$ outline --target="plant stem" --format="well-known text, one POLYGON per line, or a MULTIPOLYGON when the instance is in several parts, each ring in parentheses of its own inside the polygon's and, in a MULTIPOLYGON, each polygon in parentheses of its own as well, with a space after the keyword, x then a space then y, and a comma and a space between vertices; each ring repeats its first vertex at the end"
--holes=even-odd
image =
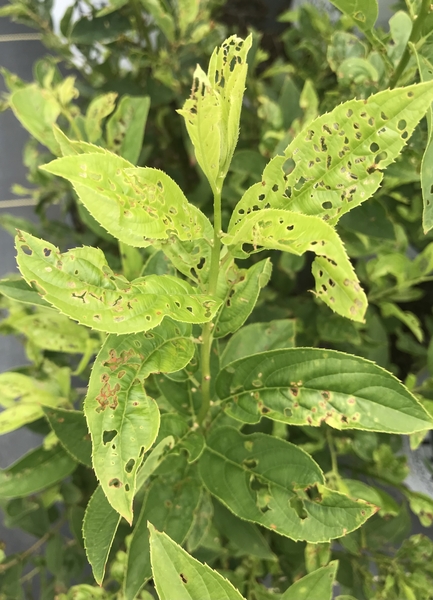
MULTIPOLYGON (((208 412, 210 405, 210 384, 211 380, 210 365, 211 350, 213 338, 212 331, 214 324, 212 321, 204 324, 202 331, 201 364, 202 376, 201 388, 202 394, 202 403, 197 418, 199 424, 202 424, 208 412)), ((210 267, 209 282, 207 292, 209 296, 214 296, 216 292, 219 272, 221 246, 220 235, 222 226, 221 215, 221 187, 214 189, 214 233, 210 267)))
POLYGON ((422 0, 421 8, 414 22, 411 34, 408 43, 397 67, 393 75, 390 80, 389 85, 390 89, 392 89, 396 86, 408 63, 410 58, 410 43, 417 43, 420 34, 423 22, 429 11, 430 10, 431 0, 422 0))
POLYGON ((332 471, 335 475, 339 477, 338 465, 337 454, 334 443, 331 431, 327 429, 326 436, 328 445, 331 458, 332 471))

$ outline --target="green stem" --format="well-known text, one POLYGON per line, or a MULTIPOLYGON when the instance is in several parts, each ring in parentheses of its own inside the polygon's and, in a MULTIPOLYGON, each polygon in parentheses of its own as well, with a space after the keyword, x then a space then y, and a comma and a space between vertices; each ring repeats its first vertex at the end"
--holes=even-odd
POLYGON ((331 431, 327 429, 326 436, 328 445, 331 458, 332 471, 338 478, 339 476, 337 454, 334 443, 331 431))
MULTIPOLYGON (((213 337, 212 332, 214 325, 212 321, 207 323, 203 326, 202 333, 201 361, 202 379, 201 385, 202 397, 202 403, 197 418, 199 424, 202 424, 210 408, 210 384, 211 380, 210 365, 211 352, 213 337)), ((222 226, 221 215, 221 189, 214 189, 214 233, 210 267, 209 282, 207 291, 208 295, 213 296, 216 294, 220 262, 221 244, 220 235, 222 226)))
POLYGON ((408 63, 410 58, 410 48, 409 44, 411 43, 415 44, 418 40, 424 20, 430 10, 431 0, 422 0, 421 8, 414 22, 411 34, 408 43, 397 67, 389 82, 389 86, 392 90, 396 86, 408 63))

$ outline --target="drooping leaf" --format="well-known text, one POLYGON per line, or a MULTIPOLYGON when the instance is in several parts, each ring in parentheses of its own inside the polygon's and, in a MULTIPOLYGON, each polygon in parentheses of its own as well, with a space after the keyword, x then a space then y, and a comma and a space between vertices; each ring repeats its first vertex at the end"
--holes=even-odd
POLYGON ((196 158, 214 191, 221 191, 222 183, 228 171, 237 143, 239 132, 239 123, 247 69, 246 57, 252 43, 251 35, 245 41, 236 36, 230 36, 220 47, 215 49, 211 57, 207 75, 198 65, 195 71, 191 97, 187 99, 182 109, 178 111, 184 118, 187 130, 195 149, 196 158))
POLYGON ((6 469, 0 470, 0 498, 12 498, 25 497, 38 492, 53 485, 62 480, 72 473, 76 467, 77 463, 65 452, 61 446, 57 445, 48 450, 44 449, 42 446, 30 451, 11 466, 6 469))
POLYGON ((244 435, 233 428, 217 428, 208 438, 206 448, 199 462, 200 476, 207 489, 238 517, 257 523, 280 534, 296 540, 304 540, 315 543, 329 541, 356 529, 375 512, 375 508, 362 501, 357 502, 340 493, 325 488, 323 475, 319 467, 306 452, 284 440, 259 433, 244 435))
POLYGON ((268 165, 263 174, 261 183, 256 184, 247 190, 235 209, 231 223, 237 222, 243 215, 259 208, 285 208, 302 214, 320 216, 333 225, 343 215, 371 197, 380 186, 383 176, 382 170, 395 160, 433 100, 433 82, 378 92, 365 100, 351 100, 338 106, 331 112, 321 116, 310 124, 290 143, 283 156, 277 156, 268 165), (283 166, 287 160, 294 161, 294 167, 284 179, 283 166))
POLYGON ((186 282, 171 276, 152 276, 136 279, 131 283, 121 276, 115 276, 108 264, 101 250, 90 247, 77 248, 61 254, 55 246, 21 231, 16 239, 18 254, 17 261, 22 274, 29 283, 35 283, 46 300, 60 311, 81 323, 94 329, 118 334, 149 330, 157 326, 167 314, 182 322, 192 323, 210 321, 219 306, 220 301, 201 294, 186 282))
POLYGON ((48 90, 39 88, 36 84, 30 84, 13 92, 9 100, 10 105, 16 117, 32 136, 56 155, 60 155, 60 148, 53 134, 52 128, 61 112, 61 108, 53 93, 48 90))
POLYGON ((190 326, 178 324, 167 319, 163 325, 146 334, 123 336, 109 336, 105 342, 95 361, 90 380, 84 408, 93 443, 93 463, 96 474, 108 499, 114 508, 130 522, 132 518, 132 503, 135 491, 136 475, 143 455, 153 443, 158 433, 159 425, 159 410, 154 400, 147 395, 142 382, 153 372, 175 372, 185 367, 194 355, 194 348, 190 326))
POLYGON ((152 575, 149 550, 149 543, 148 522, 154 523, 156 527, 163 530, 180 544, 185 540, 193 524, 196 510, 199 504, 201 495, 201 486, 199 481, 186 470, 165 477, 161 475, 153 482, 149 489, 142 507, 139 518, 135 526, 128 553, 128 558, 124 590, 126 600, 133 600, 143 585, 152 575))
POLYGON ((156 589, 160 600, 204 600, 244 600, 241 595, 228 580, 205 564, 201 563, 192 557, 169 537, 166 533, 160 533, 149 522, 152 571, 156 589))
POLYGON ((136 165, 139 158, 142 147, 144 132, 150 105, 150 98, 147 96, 135 97, 123 95, 114 113, 107 122, 106 130, 107 140, 107 146, 109 150, 121 156, 131 163, 136 165))
POLYGON ((222 367, 241 358, 262 352, 282 348, 290 348, 295 345, 296 325, 296 321, 291 319, 282 319, 268 322, 269 323, 253 323, 245 326, 231 337, 226 346, 221 356, 220 363, 222 367))
POLYGON ((338 561, 333 561, 328 566, 320 568, 309 574, 297 581, 285 591, 280 600, 332 600, 333 594, 333 584, 335 579, 338 566, 338 561))
POLYGON ((316 254, 312 269, 316 282, 316 293, 332 310, 345 317, 362 322, 367 308, 367 299, 359 284, 357 277, 346 253, 343 243, 334 229, 319 217, 298 214, 287 210, 262 208, 262 210, 245 215, 238 223, 233 225, 222 239, 223 243, 227 245, 240 257, 248 256, 248 246, 252 246, 254 251, 261 249, 276 249, 300 255, 309 250, 316 254))
POLYGON ((114 111, 115 103, 117 97, 117 93, 109 93, 100 95, 95 97, 90 103, 87 109, 84 123, 88 141, 91 143, 97 142, 102 136, 102 123, 104 119, 114 111))
POLYGON ((240 269, 233 263, 226 269, 222 269, 220 273, 218 296, 223 299, 223 305, 221 310, 218 314, 215 322, 214 333, 214 338, 220 338, 236 331, 242 326, 254 308, 258 298, 261 288, 265 287, 269 281, 272 270, 270 259, 266 259, 257 263, 248 269, 240 269))
POLYGON ((390 372, 363 358, 331 350, 300 348, 292 348, 272 351, 244 358, 227 365, 218 376, 216 384, 217 394, 223 402, 228 402, 227 412, 233 417, 245 422, 256 423, 264 415, 271 419, 297 425, 319 426, 323 422, 337 429, 358 429, 407 434, 432 427, 431 417, 413 395, 390 372))
POLYGON ((89 467, 92 467, 91 454, 92 450, 90 437, 88 431, 85 417, 83 412, 74 410, 69 410, 51 407, 44 407, 43 410, 45 415, 48 420, 51 427, 62 445, 69 454, 77 461, 89 467))
POLYGON ((72 183, 80 199, 91 214, 108 232, 121 241, 132 246, 145 247, 158 240, 167 240, 174 235, 181 241, 189 241, 202 238, 212 239, 212 228, 209 221, 201 211, 189 203, 178 185, 166 174, 158 169, 133 167, 127 160, 108 151, 65 156, 41 167, 45 171, 63 177, 72 183))
POLYGON ((94 577, 98 584, 101 585, 104 577, 105 569, 109 554, 121 517, 117 512, 113 510, 104 493, 101 487, 98 485, 87 506, 83 523, 83 535, 87 557, 92 569, 94 577))
POLYGON ((43 405, 55 406, 66 402, 66 398, 61 395, 58 389, 49 382, 44 382, 24 374, 12 372, 0 373, 0 406, 4 408, 0 414, 0 435, 17 429, 42 417, 43 415, 43 405))

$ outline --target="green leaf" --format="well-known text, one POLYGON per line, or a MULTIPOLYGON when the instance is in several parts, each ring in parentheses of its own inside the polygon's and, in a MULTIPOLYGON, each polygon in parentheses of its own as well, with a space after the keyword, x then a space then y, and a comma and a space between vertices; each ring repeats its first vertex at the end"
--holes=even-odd
POLYGON ((0 293, 6 297, 21 303, 47 307, 50 305, 23 279, 11 279, 8 278, 0 280, 0 293))
POLYGON ((177 7, 178 11, 178 21, 180 33, 182 38, 184 36, 189 26, 194 23, 196 19, 200 9, 201 0, 178 0, 177 7))
POLYGON ((198 65, 194 73, 194 80, 191 96, 178 112, 184 117, 187 130, 195 149, 196 157, 214 192, 220 192, 237 144, 241 109, 247 71, 247 55, 252 43, 252 35, 245 40, 231 35, 220 47, 215 49, 211 57, 207 75, 198 65))
POLYGON ((307 573, 311 573, 319 568, 327 566, 330 560, 331 554, 331 543, 330 542, 318 544, 307 543, 304 551, 305 565, 307 573))
POLYGON ((91 153, 65 156, 40 168, 45 171, 63 177, 72 183, 80 199, 93 217, 112 235, 121 241, 131 246, 146 247, 158 240, 168 240, 175 235, 182 242, 203 238, 212 240, 212 228, 210 222, 201 211, 189 203, 178 185, 167 175, 158 169, 133 167, 127 160, 107 151, 101 153, 92 151, 91 153))
POLYGON ((123 95, 114 113, 108 121, 106 126, 107 148, 111 151, 121 156, 131 163, 135 165, 138 161, 142 147, 145 127, 150 105, 150 98, 147 96, 135 97, 123 95))
POLYGON ((323 473, 310 456, 298 447, 284 440, 259 433, 244 435, 231 427, 215 429, 207 439, 207 446, 199 462, 200 475, 207 489, 237 516, 243 519, 257 523, 280 534, 296 540, 304 540, 315 543, 329 541, 356 529, 375 512, 374 508, 363 501, 357 502, 340 493, 325 488, 323 473))
POLYGON ((222 368, 223 367, 234 361, 244 357, 263 352, 280 348, 290 348, 295 346, 296 321, 289 319, 282 319, 268 322, 269 323, 253 323, 245 326, 233 335, 228 342, 220 359, 222 368))
POLYGON ((46 451, 43 447, 32 450, 6 469, 0 470, 0 499, 7 498, 15 498, 29 496, 51 486, 65 478, 75 470, 77 463, 58 445, 46 451))
POLYGON ((162 376, 155 379, 159 390, 164 397, 175 410, 182 415, 188 416, 197 414, 201 405, 201 390, 193 384, 190 380, 186 381, 174 381, 162 376))
POLYGON ((370 486, 361 481, 348 479, 344 479, 342 482, 344 488, 347 494, 352 498, 364 500, 380 508, 378 514, 383 517, 388 516, 397 516, 400 511, 400 508, 396 501, 386 492, 382 489, 370 486))
POLYGON ((87 506, 83 523, 83 535, 87 557, 92 569, 94 577, 97 583, 101 586, 104 577, 105 569, 111 547, 121 518, 119 514, 113 510, 104 493, 101 487, 98 485, 87 506))
POLYGON ((267 285, 271 276, 272 266, 270 259, 266 259, 257 263, 248 269, 239 269, 233 261, 227 268, 220 271, 217 293, 218 297, 223 298, 223 306, 216 319, 214 330, 214 338, 220 338, 236 331, 241 327, 253 310, 258 298, 261 289, 267 285))
MULTIPOLYGON (((424 234, 433 229, 433 125, 433 108, 431 103, 427 111, 428 139, 421 165, 421 184, 423 196, 423 224, 424 234)), ((431 82, 433 78, 433 66, 427 58, 419 54, 413 45, 412 50, 415 54, 417 60, 420 77, 422 82, 431 82)))
POLYGON ((170 43, 175 43, 175 24, 173 18, 165 9, 162 0, 140 0, 140 1, 144 8, 153 18, 158 29, 160 29, 170 43))
POLYGON ((409 311, 403 311, 400 307, 393 303, 389 302, 380 303, 380 309, 383 317, 394 317, 396 318, 409 328, 419 342, 422 343, 424 338, 424 334, 420 320, 416 315, 409 311))
POLYGON ((204 600, 243 600, 243 598, 231 583, 207 565, 201 563, 192 557, 184 550, 169 538, 167 534, 158 532, 149 522, 152 571, 156 589, 160 600, 204 600))
POLYGON ((99 18, 89 18, 85 16, 74 22, 72 29, 69 35, 69 43, 80 45, 93 45, 98 42, 102 44, 108 44, 120 38, 131 30, 131 23, 129 18, 125 15, 120 14, 116 12, 99 18))
POLYGON ((6 409, 0 412, 0 435, 17 429, 42 417, 44 413, 42 405, 50 405, 52 406, 66 402, 66 398, 59 394, 59 390, 48 382, 41 381, 21 373, 9 372, 0 374, 0 406, 6 409))
POLYGON ((117 93, 109 93, 97 96, 91 101, 87 109, 84 124, 88 141, 93 143, 99 140, 102 135, 102 123, 104 119, 114 111, 117 93))
POLYGON ((280 600, 332 600, 333 594, 333 584, 335 579, 338 566, 338 561, 333 561, 327 566, 316 570, 297 581, 287 589, 285 593, 281 596, 280 600))
POLYGON ((109 336, 97 356, 92 372, 84 407, 93 446, 93 463, 96 474, 109 501, 116 510, 130 522, 132 518, 132 503, 135 492, 136 476, 143 455, 155 441, 159 427, 159 412, 156 402, 146 394, 143 382, 153 372, 175 372, 185 367, 192 358, 195 348, 191 336, 191 326, 178 324, 166 319, 164 324, 148 333, 125 336, 109 336))
POLYGON ((134 529, 128 552, 127 568, 124 589, 126 600, 133 600, 147 579, 152 576, 150 560, 148 532, 147 526, 149 521, 165 531, 175 540, 181 543, 185 540, 193 524, 196 510, 199 504, 201 495, 201 486, 198 480, 189 474, 188 470, 183 474, 179 473, 166 477, 160 476, 151 484, 142 507, 140 515, 134 529))
POLYGON ((90 247, 75 248, 63 254, 53 245, 21 231, 16 239, 18 254, 17 261, 22 274, 29 283, 35 283, 45 300, 70 317, 94 329, 118 334, 149 330, 157 326, 168 313, 173 319, 187 323, 205 322, 211 320, 221 301, 202 294, 186 282, 171 276, 152 276, 136 279, 131 283, 121 276, 115 276, 108 264, 101 250, 90 247))
POLYGON ((417 515, 419 519, 421 524, 425 527, 431 527, 433 524, 433 499, 429 496, 422 493, 405 490, 405 494, 409 501, 410 508, 413 513, 417 515))
POLYGON ((77 461, 89 467, 92 467, 91 454, 91 442, 87 427, 86 420, 83 412, 50 407, 44 407, 43 411, 53 431, 66 451, 77 461))
POLYGON ((53 93, 48 90, 39 88, 36 84, 31 84, 13 92, 9 100, 10 105, 16 117, 27 131, 38 141, 49 149, 54 155, 60 155, 60 148, 53 134, 53 126, 56 122, 61 112, 61 108, 53 93))
POLYGON ((221 240, 230 247, 236 256, 243 257, 248 255, 248 245, 253 245, 253 252, 262 249, 276 249, 300 255, 309 250, 316 254, 312 269, 316 282, 316 293, 332 310, 345 317, 362 322, 367 308, 367 299, 359 284, 357 277, 346 253, 343 243, 333 228, 319 217, 303 215, 286 210, 265 208, 245 215, 239 222, 230 227, 228 233, 221 240))
POLYGON ((378 17, 378 4, 377 0, 330 0, 341 12, 350 17, 351 17, 360 30, 367 33, 373 29, 378 17))
POLYGON ((238 360, 224 367, 217 379, 216 388, 219 399, 230 404, 226 409, 231 416, 245 422, 256 423, 264 415, 271 419, 297 425, 307 425, 318 426, 323 422, 337 429, 358 429, 407 434, 432 427, 432 419, 415 397, 388 371, 363 358, 331 350, 301 348, 271 351, 238 360))

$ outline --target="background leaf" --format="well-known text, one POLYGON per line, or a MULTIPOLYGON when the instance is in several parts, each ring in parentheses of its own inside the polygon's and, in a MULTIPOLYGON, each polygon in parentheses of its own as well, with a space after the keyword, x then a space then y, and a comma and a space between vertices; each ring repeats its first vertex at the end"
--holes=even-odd
POLYGON ((333 561, 328 566, 320 568, 302 578, 289 587, 279 600, 332 600, 333 594, 333 585, 336 575, 338 565, 338 561, 333 561))
POLYGON ((44 407, 43 411, 52 429, 62 445, 69 454, 77 461, 89 467, 92 467, 91 454, 92 450, 90 436, 88 432, 86 421, 84 413, 80 411, 49 407, 44 407))
POLYGON ((135 165, 137 164, 143 144, 144 131, 146 124, 151 99, 147 96, 135 97, 123 95, 119 102, 115 112, 107 122, 106 130, 107 140, 107 148, 111 151, 121 156, 131 163, 135 165))

